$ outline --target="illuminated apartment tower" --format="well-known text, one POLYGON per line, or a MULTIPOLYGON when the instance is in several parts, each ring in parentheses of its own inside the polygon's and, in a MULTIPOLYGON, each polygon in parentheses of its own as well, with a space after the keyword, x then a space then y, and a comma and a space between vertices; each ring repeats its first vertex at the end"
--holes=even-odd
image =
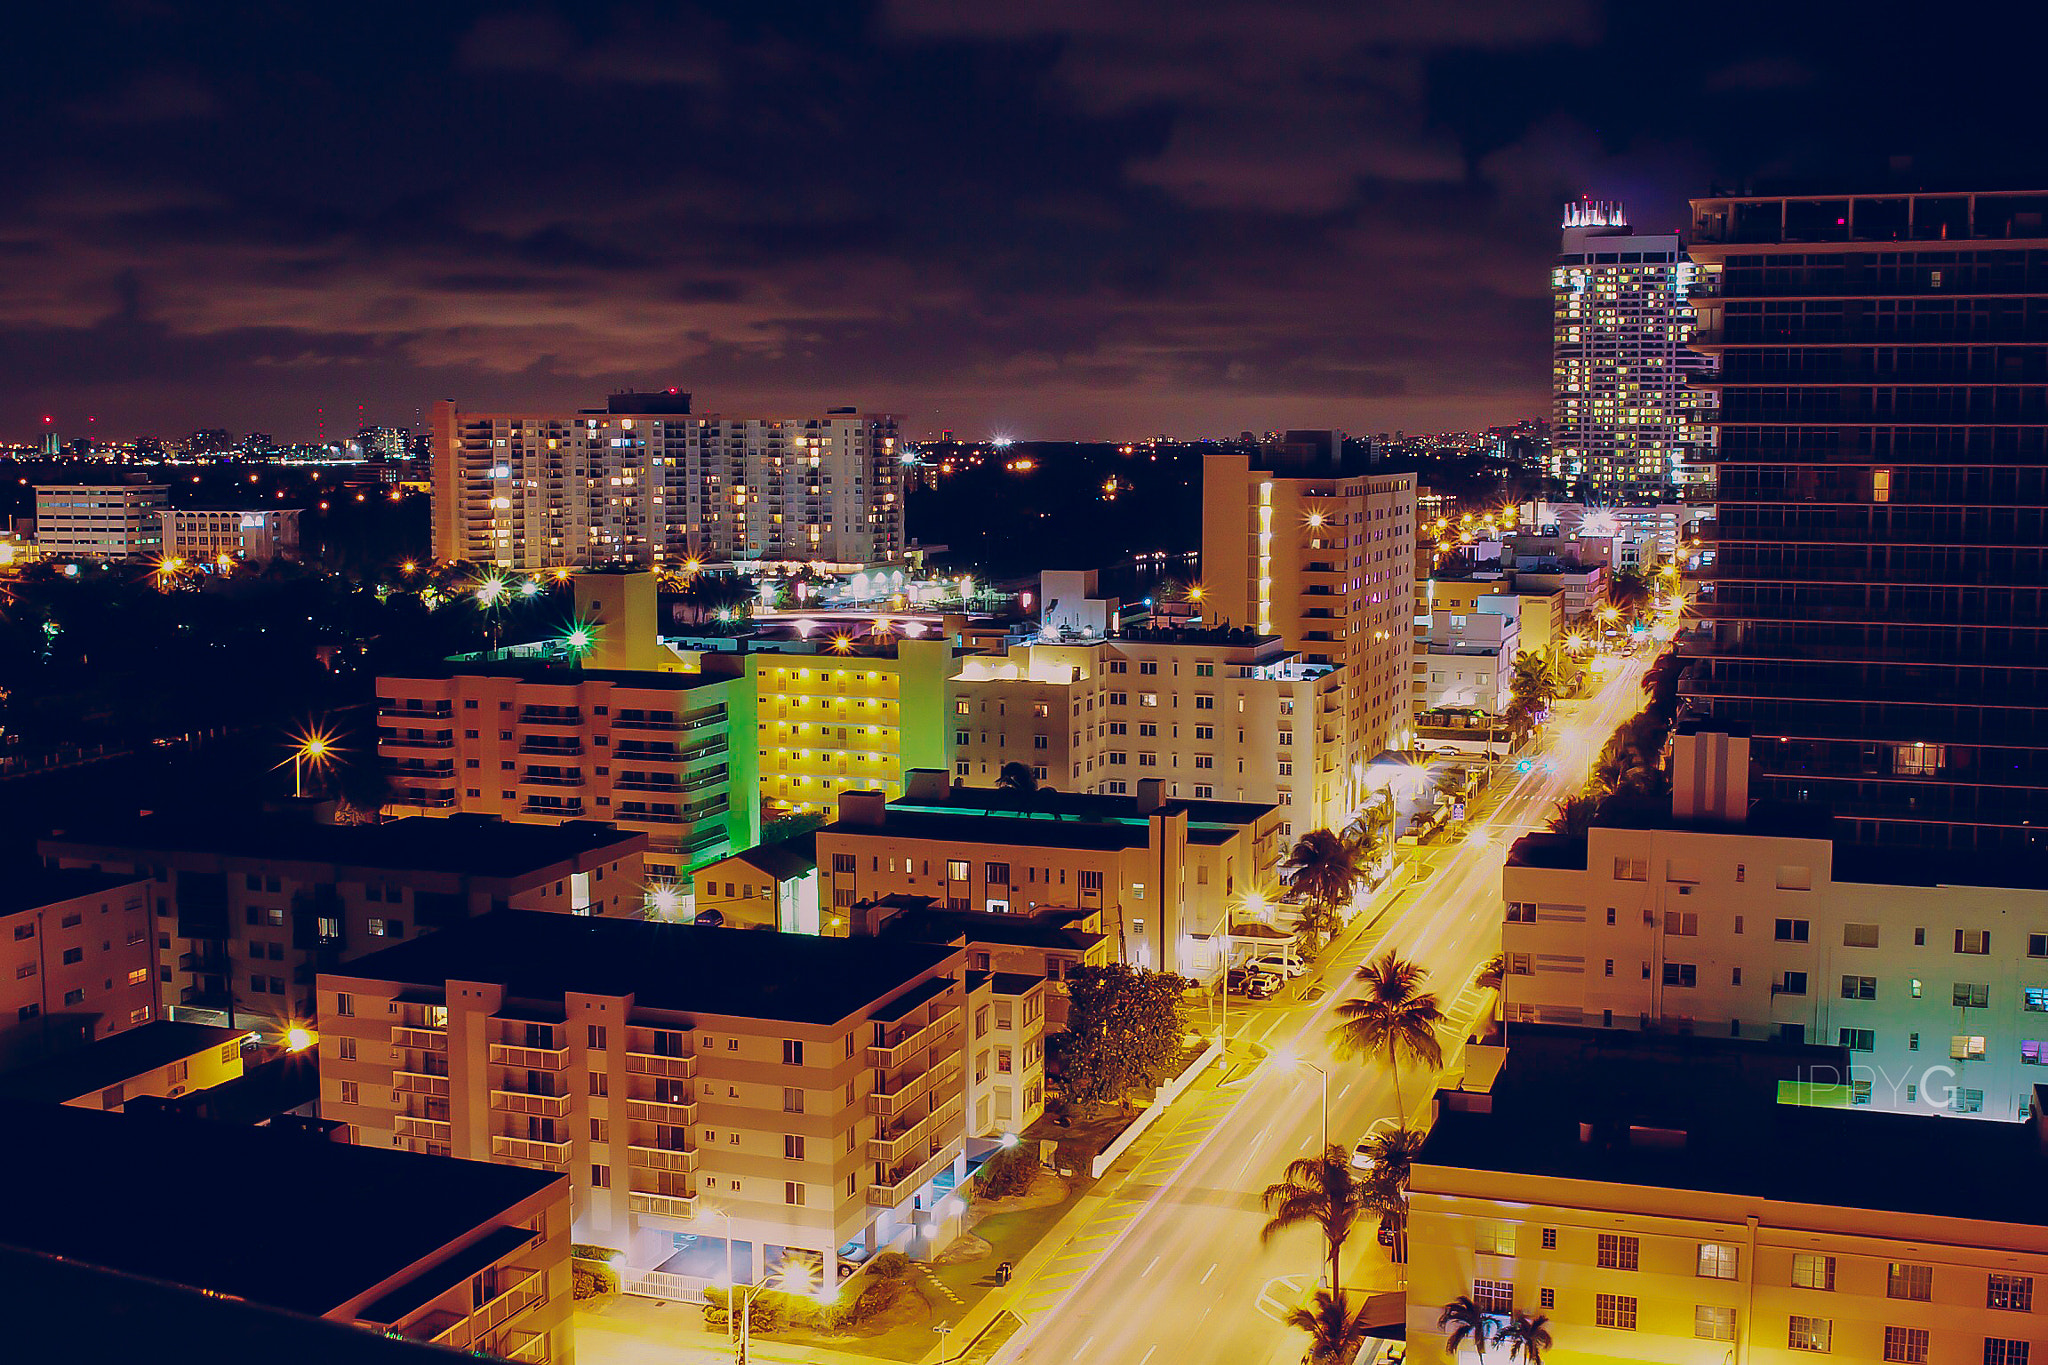
POLYGON ((1582 202, 1566 206, 1561 254, 1552 275, 1554 426, 1549 472, 1590 497, 1619 500, 1660 495, 1672 488, 1703 491, 1712 476, 1701 458, 1700 391, 1688 388, 1687 374, 1704 362, 1685 346, 1694 327, 1689 295, 1695 275, 1676 234, 1639 235, 1627 226, 1620 204, 1582 202))
POLYGON ((1704 717, 1750 728, 1760 796, 1826 803, 1860 843, 2039 849, 2048 804, 2048 418, 2048 191, 1716 198, 1694 200, 1691 246, 1705 273, 1698 344, 1719 356, 1718 521, 1709 522, 1716 559, 1700 603, 1713 628, 1709 656, 1694 665, 1683 687, 1704 717))
POLYGON ((1416 482, 1413 474, 1374 473, 1344 456, 1342 431, 1289 431, 1252 454, 1243 448, 1214 450, 1204 458, 1202 583, 1204 619, 1278 636, 1309 665, 1329 664, 1343 667, 1350 742, 1345 756, 1349 806, 1354 809, 1366 793, 1365 766, 1383 750, 1407 747, 1411 737, 1408 694, 1415 580, 1414 545, 1416 482))
POLYGON ((864 566, 900 560, 904 544, 904 487, 895 416, 835 408, 818 417, 766 418, 690 415, 690 394, 671 392, 612 394, 605 408, 553 413, 472 413, 444 401, 432 407, 434 554, 443 561, 465 560, 517 569, 736 560, 864 566))

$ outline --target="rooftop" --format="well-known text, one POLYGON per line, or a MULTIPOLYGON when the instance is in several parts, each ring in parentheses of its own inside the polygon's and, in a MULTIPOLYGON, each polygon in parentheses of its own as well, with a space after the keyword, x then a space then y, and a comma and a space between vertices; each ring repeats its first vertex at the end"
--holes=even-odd
POLYGON ((60 1104, 102 1091, 115 1084, 204 1052, 238 1043, 248 1035, 247 1031, 158 1019, 0 1075, 0 1097, 60 1104))
POLYGON ((452 657, 440 664, 382 675, 386 677, 415 680, 463 677, 507 677, 535 683, 571 686, 586 682, 607 682, 619 687, 684 692, 733 680, 733 673, 586 668, 574 660, 556 641, 535 645, 511 646, 487 653, 452 657))
POLYGON ((510 877, 533 873, 576 857, 616 848, 623 856, 628 844, 644 846, 645 836, 598 822, 575 821, 552 825, 506 823, 479 816, 411 817, 374 825, 328 825, 285 816, 265 816, 223 821, 203 811, 109 819, 53 831, 43 844, 79 848, 114 848, 129 852, 186 853, 363 868, 510 877))
POLYGON ((908 906, 880 923, 876 936, 932 943, 995 943, 1009 946, 1082 952, 1105 939, 1105 935, 1072 927, 1072 922, 1090 912, 1053 909, 1024 914, 944 909, 933 904, 930 898, 890 897, 890 901, 911 902, 908 906))
POLYGON ((817 867, 815 830, 788 839, 760 845, 732 856, 778 881, 794 880, 815 871, 817 867))
MULTIPOLYGON (((880 825, 839 820, 825 827, 820 833, 858 835, 885 832, 903 837, 951 842, 1111 851, 1147 847, 1150 837, 1149 821, 1143 817, 1078 816, 1060 819, 1052 814, 994 813, 974 807, 909 807, 891 803, 880 825)), ((1191 844, 1222 845, 1258 816, 1227 823, 1198 823, 1191 810, 1188 837, 1191 844)), ((1158 813, 1169 814, 1178 806, 1215 803, 1170 803, 1158 813)), ((1267 807, 1246 807, 1263 815, 1267 807)))
POLYGON ((438 988, 451 979, 502 984, 512 998, 561 1002, 567 992, 634 997, 643 1007, 723 1016, 834 1024, 951 960, 954 949, 873 938, 840 938, 507 910, 499 910, 350 962, 337 975, 438 988))
POLYGON ((523 1168, 332 1143, 277 1130, 6 1101, 0 1103, 0 1126, 11 1134, 10 1155, 36 1178, 15 1182, 0 1207, 0 1243, 315 1316, 334 1310, 564 1178, 523 1168), (231 1173, 235 1188, 264 1196, 180 1199, 175 1217, 162 1216, 167 1172, 200 1178, 206 1172, 231 1173), (278 1207, 288 1207, 291 1227, 317 1230, 317 1235, 289 1236, 278 1223, 278 1207))
POLYGON ((1419 1189, 1435 1184, 1421 1168, 1435 1166, 1653 1188, 1679 1189, 1856 1209, 2048 1226, 2048 1161, 2035 1120, 2014 1124, 1777 1103, 1778 1083, 1821 1068, 1846 1077, 1848 1054, 1843 1050, 1516 1024, 1487 1110, 1456 1092, 1445 1092, 1442 1110, 1417 1159, 1419 1189), (1940 1179, 1899 1179, 1900 1172, 1941 1172, 1940 1179))
POLYGON ((94 895, 144 880, 136 875, 93 871, 89 869, 48 869, 31 867, 12 869, 0 881, 0 916, 46 907, 71 899, 94 895))

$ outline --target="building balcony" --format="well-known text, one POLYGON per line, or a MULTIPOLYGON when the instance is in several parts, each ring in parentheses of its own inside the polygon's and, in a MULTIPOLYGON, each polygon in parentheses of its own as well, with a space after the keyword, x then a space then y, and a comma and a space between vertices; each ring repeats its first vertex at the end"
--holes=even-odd
POLYGON ((393 1090, 401 1094, 411 1094, 435 1097, 446 1097, 450 1095, 450 1078, 445 1074, 421 1071, 398 1070, 393 1072, 393 1090))
POLYGON ((380 731, 378 737, 379 750, 402 749, 422 749, 439 750, 454 748, 455 741, 452 734, 408 736, 386 731, 380 731))
POLYGON ((447 1047, 446 1030, 400 1025, 394 1025, 391 1030, 391 1042, 397 1047, 430 1051, 445 1051, 447 1047))
POLYGON ((671 717, 630 717, 621 715, 613 717, 612 728, 618 730, 679 731, 684 728, 684 723, 671 717))
POLYGON ((949 1143, 914 1166, 897 1168, 888 1183, 872 1185, 867 1189, 867 1202, 872 1206, 893 1208, 925 1185, 939 1172, 951 1164, 959 1149, 959 1143, 949 1143))
POLYGON ((453 807, 458 800, 453 792, 436 792, 417 789, 400 789, 395 799, 395 804, 408 805, 424 808, 436 808, 453 807))
POLYGON ((518 717, 518 722, 523 725, 564 726, 580 726, 584 719, 579 708, 556 712, 522 711, 518 717))
POLYGON ((494 1088, 490 1092, 490 1106, 493 1110, 521 1115, 557 1118, 568 1116, 571 1105, 571 1096, 533 1093, 494 1088))
POLYGON ((181 954, 177 963, 179 971, 218 976, 225 976, 230 970, 229 959, 218 953, 207 951, 194 951, 181 954))
POLYGON ((691 1126, 697 1122, 697 1105, 693 1102, 674 1102, 649 1099, 629 1098, 627 1105, 629 1119, 672 1126, 691 1126))
POLYGON ((901 1082, 894 1091, 878 1091, 867 1097, 870 1114, 886 1118, 906 1113, 940 1082, 957 1082, 960 1072, 960 1064, 957 1056, 901 1082))
POLYGON ((485 1336, 546 1300, 545 1272, 514 1267, 506 1272, 507 1287, 465 1315, 457 1316, 443 1324, 438 1317, 428 1320, 437 1328, 426 1339, 432 1344, 464 1351, 483 1351, 485 1336))
POLYGON ((498 1350, 490 1352, 507 1361, 519 1362, 523 1365, 546 1365, 550 1358, 546 1349, 548 1336, 541 1332, 523 1332, 515 1331, 508 1334, 498 1350))
POLYGON ((629 1209, 633 1214, 652 1215, 687 1220, 695 1218, 697 1210, 697 1199, 696 1195, 682 1196, 669 1195, 633 1190, 629 1194, 629 1209))
POLYGON ((928 1152, 930 1137, 941 1132, 960 1116, 965 1100, 957 1095, 946 1101, 935 1111, 869 1140, 867 1147, 869 1158, 889 1164, 893 1169, 905 1160, 928 1152))
POLYGON ((629 791, 672 794, 678 796, 682 795, 691 789, 676 781, 660 782, 629 780, 617 780, 612 783, 614 791, 629 791))
POLYGON ((648 1075, 660 1078, 690 1080, 697 1076, 698 1060, 696 1054, 668 1055, 629 1050, 627 1054, 627 1071, 632 1074, 648 1075))
POLYGON ((539 1169, 562 1171, 572 1156, 572 1144, 567 1141, 554 1142, 521 1138, 505 1135, 493 1135, 491 1139, 491 1152, 494 1159, 539 1169))
POLYGON ((222 986, 193 985, 184 987, 180 995, 180 1004, 197 1008, 228 1009, 233 1005, 232 993, 222 986))
POLYGON ((519 784, 526 785, 561 787, 580 787, 586 784, 582 774, 539 774, 528 772, 520 775, 519 784))
POLYGON ((585 750, 581 742, 558 743, 544 742, 528 739, 520 743, 517 751, 520 755, 543 757, 580 757, 585 750))
POLYGON ((548 1049, 491 1043, 488 1049, 488 1059, 491 1064, 527 1070, 558 1071, 566 1068, 568 1060, 568 1048, 548 1049))
POLYGON ((406 1115, 395 1115, 393 1121, 393 1132, 396 1137, 446 1143, 452 1139, 452 1124, 448 1121, 423 1118, 406 1115))
POLYGON ((585 814, 583 805, 580 800, 552 803, 529 799, 520 807, 524 814, 558 818, 580 818, 585 814))
POLYGON ((867 1061, 870 1066, 885 1069, 892 1069, 909 1060, 915 1052, 930 1045, 943 1033, 961 1019, 962 1011, 957 1005, 889 1047, 870 1045, 867 1049, 867 1061))
POLYGON ((699 1154, 696 1148, 675 1149, 628 1144, 629 1165, 635 1169, 673 1174, 689 1174, 695 1172, 699 1164, 699 1154))
POLYGON ((451 720, 453 713, 452 703, 442 702, 429 707, 420 708, 402 707, 387 700, 379 700, 378 711, 380 718, 390 718, 394 720, 410 722, 432 720, 451 720))

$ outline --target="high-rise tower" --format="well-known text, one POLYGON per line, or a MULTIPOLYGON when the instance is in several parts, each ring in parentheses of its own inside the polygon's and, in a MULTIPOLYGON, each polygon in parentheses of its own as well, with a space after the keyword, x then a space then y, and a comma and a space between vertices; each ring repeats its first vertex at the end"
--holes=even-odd
POLYGON ((2048 818, 2048 369, 2048 191, 1707 198, 1694 201, 1690 249, 1705 273, 1696 346, 1719 357, 1718 463, 1718 522, 1709 522, 1715 558, 1700 604, 1713 634, 1683 684, 1696 709, 1752 729, 1758 795, 1828 803, 1858 841, 1965 848, 2039 847, 2048 818))
POLYGON ((1690 297, 1694 273, 1676 234, 1638 234, 1628 226, 1621 205, 1584 201, 1566 206, 1561 254, 1552 276, 1554 316, 1552 476, 1577 486, 1583 496, 1607 501, 1661 496, 1671 489, 1702 493, 1709 476, 1702 459, 1701 392, 1688 387, 1686 375, 1701 362, 1686 346, 1694 321, 1690 297))

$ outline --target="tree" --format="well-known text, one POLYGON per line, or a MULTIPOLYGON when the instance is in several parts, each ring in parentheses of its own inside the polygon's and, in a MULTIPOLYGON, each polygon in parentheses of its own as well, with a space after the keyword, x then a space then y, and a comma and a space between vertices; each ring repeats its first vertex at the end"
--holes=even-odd
POLYGON ((1495 1343, 1505 1345, 1510 1359, 1526 1359, 1530 1365, 1541 1365, 1543 1352, 1551 1347, 1552 1339, 1547 1327, 1547 1315, 1539 1314, 1532 1316, 1517 1308, 1507 1322, 1496 1329, 1495 1343))
POLYGON ((1353 1310, 1342 1290, 1317 1289, 1308 1306, 1294 1308, 1284 1320, 1284 1324, 1308 1333, 1310 1340, 1303 1357, 1303 1365, 1343 1365, 1354 1357, 1367 1339, 1368 1333, 1364 1307, 1353 1310))
POLYGON ((1513 744, 1518 747, 1533 735, 1537 726, 1535 710, 1525 699, 1518 696, 1512 699, 1502 714, 1502 720, 1510 732, 1513 744))
POLYGON ((1606 596, 1609 603, 1615 607, 1624 621, 1632 621, 1638 618, 1651 599, 1652 587, 1650 575, 1639 567, 1624 567, 1610 572, 1606 588, 1606 596))
POLYGON ((1568 797, 1561 801, 1549 823, 1550 831, 1570 837, 1583 838, 1589 830, 1599 807, 1598 797, 1582 793, 1568 797))
POLYGON ((1318 913, 1302 915, 1301 931, 1312 947, 1320 947, 1341 920, 1338 907, 1348 905, 1364 876, 1355 848, 1326 828, 1308 831, 1297 841, 1283 866, 1293 888, 1307 898, 1310 907, 1318 913))
POLYGON ((1511 682, 1511 694, 1516 698, 1529 702, 1532 710, 1539 711, 1553 703, 1563 688, 1553 663, 1544 655, 1523 651, 1516 655, 1511 682))
POLYGON ((1314 1224, 1322 1231, 1326 1246, 1331 1290, 1340 1289, 1341 1250, 1360 1216, 1368 1210, 1366 1186, 1343 1148, 1330 1144, 1318 1156, 1298 1158, 1287 1166, 1280 1181, 1266 1187, 1261 1198, 1269 1219, 1259 1232, 1262 1244, 1291 1227, 1314 1224))
POLYGON ((1407 1247, 1405 1233, 1410 1172, 1423 1143, 1423 1135, 1403 1128, 1373 1133, 1366 1142, 1370 1162, 1364 1179, 1366 1210, 1377 1217, 1380 1227, 1392 1234, 1391 1250, 1395 1264, 1405 1264, 1407 1247))
POLYGON ((1492 1317, 1468 1296, 1460 1296, 1442 1308, 1438 1323, 1439 1329, 1446 1329, 1446 1350, 1454 1356, 1468 1339, 1471 1343, 1480 1360, 1484 1360, 1486 1348, 1494 1339, 1495 1325, 1492 1317))
POLYGON ((1025 763, 1014 761, 1003 764, 995 784, 998 791, 1008 793, 1019 813, 1028 814, 1040 803, 1042 797, 1052 794, 1051 789, 1040 784, 1033 769, 1025 763))
POLYGON ((1401 1097, 1399 1066, 1404 1056, 1434 1069, 1442 1064, 1442 1049, 1435 1030, 1444 1017, 1438 996, 1420 989, 1427 970, 1400 958, 1391 949, 1358 968, 1354 977, 1366 986, 1365 994, 1345 1001, 1336 1008, 1341 1021, 1330 1030, 1330 1045, 1341 1055, 1384 1059, 1393 1076, 1400 1122, 1405 1125, 1406 1109, 1401 1097))
POLYGON ((1128 1106, 1129 1092, 1142 1085, 1155 1085, 1174 1074, 1181 1059, 1183 1036, 1183 993, 1193 984, 1172 973, 1156 972, 1119 963, 1105 966, 1074 968, 1068 975, 1068 1019, 1066 1031, 1048 1036, 1049 1069, 1058 1071, 1063 1097, 1072 1104, 1090 1106, 1118 1103, 1128 1106))

